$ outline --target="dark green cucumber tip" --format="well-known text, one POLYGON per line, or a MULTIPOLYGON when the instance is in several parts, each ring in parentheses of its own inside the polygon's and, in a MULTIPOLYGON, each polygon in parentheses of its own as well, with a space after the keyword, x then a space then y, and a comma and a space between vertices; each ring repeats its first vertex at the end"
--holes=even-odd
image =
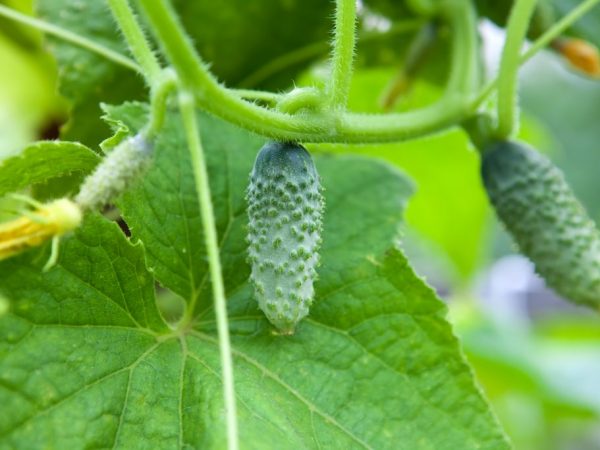
POLYGON ((317 175, 310 153, 300 144, 293 142, 288 142, 268 141, 261 149, 257 156, 254 166, 254 173, 259 173, 265 175, 272 175, 279 174, 283 172, 294 173, 301 172, 306 169, 311 176, 316 177, 317 175))

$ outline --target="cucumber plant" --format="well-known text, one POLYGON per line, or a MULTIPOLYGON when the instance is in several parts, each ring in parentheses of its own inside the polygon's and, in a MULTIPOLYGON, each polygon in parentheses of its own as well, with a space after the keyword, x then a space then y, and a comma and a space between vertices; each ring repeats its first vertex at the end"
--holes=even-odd
POLYGON ((382 144, 420 138, 466 122, 497 103, 497 112, 486 128, 466 127, 481 153, 483 181, 498 215, 549 284, 571 300, 597 308, 600 247, 597 230, 551 162, 514 140, 517 123, 516 75, 522 62, 557 38, 600 1, 584 0, 568 14, 544 24, 527 54, 519 53, 537 4, 532 0, 516 0, 511 7, 499 77, 482 84, 477 2, 450 0, 371 1, 337 0, 325 83, 271 91, 227 86, 211 72, 211 66, 231 80, 288 80, 322 53, 328 30, 319 26, 331 17, 328 2, 316 2, 313 9, 284 1, 181 2, 164 0, 82 2, 75 0, 38 0, 40 18, 32 18, 0 4, 0 17, 48 33, 60 70, 61 91, 72 103, 72 118, 57 142, 41 142, 0 163, 0 196, 30 188, 34 207, 0 224, 0 300, 0 349, 0 415, 0 448, 396 448, 511 448, 475 382, 447 320, 445 306, 415 273, 397 244, 403 210, 412 189, 404 174, 373 158, 323 153, 321 144, 382 144), (403 33, 417 33, 407 60, 385 98, 388 109, 431 61, 423 56, 443 39, 448 46, 446 81, 438 98, 422 107, 401 112, 361 113, 348 107, 354 66, 379 58, 360 58, 362 38, 389 60, 386 46, 403 33), (272 62, 256 68, 244 52, 231 56, 242 43, 225 40, 222 29, 262 32, 251 18, 258 10, 269 34, 250 55, 269 45, 272 62), (302 34, 292 27, 303 13, 318 25, 302 34), (380 34, 369 32, 368 24, 386 22, 376 11, 392 11, 380 34))

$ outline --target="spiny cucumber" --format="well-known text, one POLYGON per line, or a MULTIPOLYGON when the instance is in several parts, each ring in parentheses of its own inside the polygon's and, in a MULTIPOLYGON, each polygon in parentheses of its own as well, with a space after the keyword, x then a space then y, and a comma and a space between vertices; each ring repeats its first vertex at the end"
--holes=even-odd
POLYGON ((86 178, 75 200, 80 207, 85 210, 92 210, 99 209, 111 201, 130 187, 150 164, 153 151, 153 144, 145 138, 141 133, 122 141, 108 154, 94 172, 86 178))
POLYGON ((517 243, 521 251, 533 261, 539 274, 560 294, 576 302, 598 308, 600 304, 600 233, 572 192, 561 171, 545 156, 521 143, 506 141, 493 141, 485 146, 482 152, 482 176, 485 187, 498 216, 517 243))
POLYGON ((324 203, 321 191, 320 180, 311 156, 305 148, 296 143, 268 142, 259 152, 251 174, 247 195, 249 222, 248 228, 249 260, 252 267, 251 276, 260 308, 272 324, 283 334, 292 334, 297 323, 308 314, 314 294, 313 284, 316 278, 316 268, 318 264, 324 203))

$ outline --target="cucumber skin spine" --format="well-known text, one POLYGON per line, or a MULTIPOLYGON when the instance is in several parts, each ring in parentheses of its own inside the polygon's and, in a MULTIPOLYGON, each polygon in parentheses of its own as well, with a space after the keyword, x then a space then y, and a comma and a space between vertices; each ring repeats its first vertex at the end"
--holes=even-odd
POLYGON ((523 252, 535 264, 536 270, 557 293, 575 302, 598 309, 600 305, 600 234, 597 228, 575 196, 560 170, 546 157, 533 149, 521 143, 509 141, 495 141, 483 148, 481 172, 485 188, 498 216, 523 252))
POLYGON ((316 268, 318 264, 324 204, 319 177, 311 157, 306 148, 294 143, 268 142, 259 152, 251 174, 247 195, 249 223, 248 228, 248 259, 252 267, 251 276, 259 306, 271 323, 283 334, 292 334, 298 322, 307 315, 314 296, 313 284, 316 279, 316 268))

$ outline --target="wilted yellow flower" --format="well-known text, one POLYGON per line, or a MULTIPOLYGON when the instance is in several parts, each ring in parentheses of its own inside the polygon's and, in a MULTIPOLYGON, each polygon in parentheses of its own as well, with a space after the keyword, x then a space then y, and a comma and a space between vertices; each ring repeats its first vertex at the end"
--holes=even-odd
POLYGON ((572 38, 561 38, 553 41, 553 47, 577 69, 589 76, 598 78, 600 75, 600 53, 597 47, 590 43, 584 40, 572 38))
POLYGON ((0 225, 0 260, 13 256, 29 248, 38 246, 49 240, 54 239, 53 253, 46 267, 51 266, 55 261, 58 242, 58 238, 66 233, 75 229, 82 223, 82 213, 80 207, 69 199, 63 198, 46 204, 34 203, 37 207, 33 211, 25 213, 20 217, 14 220, 0 225))

